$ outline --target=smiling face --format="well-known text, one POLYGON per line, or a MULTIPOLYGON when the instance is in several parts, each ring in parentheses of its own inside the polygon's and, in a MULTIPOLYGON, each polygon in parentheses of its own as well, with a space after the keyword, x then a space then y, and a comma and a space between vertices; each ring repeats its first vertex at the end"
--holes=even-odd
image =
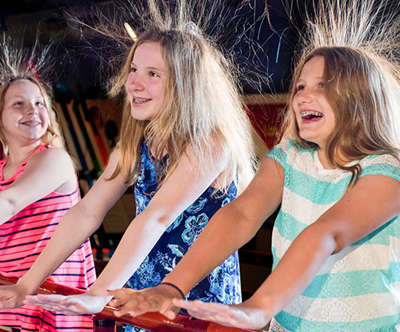
POLYGON ((145 42, 137 47, 134 54, 131 65, 131 70, 125 84, 125 89, 131 105, 131 113, 132 117, 138 120, 150 120, 160 111, 164 104, 165 99, 168 74, 167 66, 162 55, 162 48, 159 42, 145 42))
POLYGON ((324 72, 325 61, 323 56, 315 56, 306 62, 296 83, 296 92, 293 98, 292 104, 295 115, 300 137, 305 140, 317 144, 322 149, 324 149, 328 139, 335 127, 335 114, 326 97, 324 87, 325 83, 324 72))
POLYGON ((18 79, 10 84, 4 96, 4 105, 1 114, 1 127, 2 133, 8 144, 17 140, 24 144, 30 144, 40 140, 45 134, 49 125, 49 119, 47 110, 44 99, 38 86, 32 82, 26 79, 18 79))

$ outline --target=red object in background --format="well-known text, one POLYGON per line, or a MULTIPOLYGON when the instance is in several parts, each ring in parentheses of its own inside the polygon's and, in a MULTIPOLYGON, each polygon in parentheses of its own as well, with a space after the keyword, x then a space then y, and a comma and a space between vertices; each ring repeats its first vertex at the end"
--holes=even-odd
MULTIPOLYGON (((114 332, 115 328, 112 323, 112 321, 116 321, 131 325, 133 325, 156 332, 241 332, 255 332, 253 330, 242 329, 227 327, 215 323, 194 319, 190 316, 178 315, 173 321, 158 313, 149 313, 133 318, 116 318, 113 313, 114 309, 106 306, 102 312, 94 316, 94 320, 98 319, 104 321, 99 323, 94 322, 94 332, 114 332)), ((77 289, 57 284, 49 281, 45 281, 38 290, 37 293, 46 294, 53 294, 70 295, 84 293, 84 291, 77 289)), ((16 283, 18 279, 15 277, 5 277, 0 274, 0 285, 7 285, 16 283)))
POLYGON ((262 139, 268 147, 270 149, 275 145, 280 137, 283 118, 284 113, 286 106, 283 102, 278 104, 247 104, 247 113, 254 128, 258 134, 262 139))

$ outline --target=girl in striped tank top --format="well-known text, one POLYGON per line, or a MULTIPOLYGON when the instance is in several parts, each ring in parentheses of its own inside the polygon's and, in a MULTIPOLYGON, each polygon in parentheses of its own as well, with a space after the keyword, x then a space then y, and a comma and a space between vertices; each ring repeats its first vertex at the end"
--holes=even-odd
MULTIPOLYGON (((273 271, 250 299, 238 305, 226 305, 196 301, 188 302, 178 299, 172 300, 175 305, 186 309, 194 316, 234 327, 258 329, 265 328, 269 322, 271 331, 323 332, 327 331, 388 332, 400 331, 400 86, 398 67, 374 50, 383 50, 378 39, 368 40, 366 44, 352 40, 349 31, 359 37, 370 31, 371 23, 366 17, 374 17, 377 9, 369 2, 356 1, 351 8, 331 8, 330 14, 349 15, 337 18, 330 17, 310 25, 310 29, 316 29, 313 47, 308 47, 295 70, 289 101, 287 130, 280 144, 267 154, 255 177, 246 190, 234 201, 219 211, 174 270, 164 280, 177 286, 186 292, 223 259, 250 239, 268 216, 280 206, 273 230, 272 249, 274 260, 273 271), (351 38, 346 44, 346 36, 351 38)), ((118 315, 129 313, 136 314, 145 306, 149 311, 160 310, 169 317, 175 317, 170 298, 163 295, 160 289, 154 288, 136 295, 123 290, 112 292, 115 296, 110 305, 120 308, 118 315)), ((390 19, 384 16, 373 28, 386 46, 390 37, 390 19)), ((398 30, 392 36, 399 37, 398 30)), ((324 15, 316 15, 316 20, 324 15)))
MULTIPOLYGON (((73 164, 65 150, 49 95, 43 82, 32 72, 14 70, 8 77, 2 79, 0 90, 0 139, 1 143, 0 178, 0 274, 9 277, 21 277, 28 271, 51 237, 64 214, 81 199, 73 164)), ((0 310, 0 326, 12 327, 15 331, 91 331, 93 327, 91 315, 67 316, 32 305, 25 305, 17 308, 0 310)), ((95 270, 89 240, 87 240, 65 260, 66 261, 47 279, 56 283, 85 290, 95 281, 95 270)), ((10 303, 7 307, 10 307, 17 303, 10 303)), ((9 299, 6 295, 2 300, 9 299)))

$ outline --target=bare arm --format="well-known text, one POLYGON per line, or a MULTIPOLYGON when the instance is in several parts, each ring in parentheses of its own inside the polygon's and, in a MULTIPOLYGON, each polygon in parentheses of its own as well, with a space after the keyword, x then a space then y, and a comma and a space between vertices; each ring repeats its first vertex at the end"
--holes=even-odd
POLYGON ((10 186, 7 189, 0 192, 0 224, 4 223, 28 205, 42 198, 52 192, 57 190, 62 187, 67 187, 73 190, 76 186, 76 177, 72 162, 69 156, 64 150, 58 149, 47 149, 34 156, 28 163, 22 175, 10 186))
POLYGON ((189 148, 186 153, 182 155, 175 170, 162 185, 151 200, 149 204, 143 212, 134 218, 120 242, 117 249, 109 262, 97 280, 86 294, 67 298, 57 297, 28 297, 29 303, 42 305, 48 309, 60 311, 68 314, 80 312, 85 313, 101 311, 110 297, 106 290, 122 287, 139 266, 171 223, 212 184, 225 167, 226 160, 222 157, 216 162, 211 162, 207 165, 200 165, 189 148), (205 167, 206 172, 202 171, 201 167, 205 167))
POLYGON ((277 162, 270 158, 264 158, 258 171, 252 181, 243 193, 236 199, 218 211, 211 220, 199 237, 176 267, 164 280, 175 284, 179 287, 186 293, 213 270, 220 263, 252 238, 264 222, 276 209, 279 205, 281 201, 283 187, 284 175, 283 169, 277 162), (198 264, 201 260, 202 264, 198 264))
MULTIPOLYGON (((214 215, 200 235, 173 271, 165 277, 164 281, 175 284, 186 293, 213 270, 219 264, 241 246, 252 238, 268 216, 274 212, 281 201, 284 177, 283 168, 271 158, 265 158, 251 183, 241 195, 229 204, 222 208, 214 215)), ((114 313, 118 316, 128 314, 135 316, 150 311, 158 311, 171 318, 175 317, 174 309, 171 305, 172 298, 181 296, 176 290, 169 286, 161 285, 155 287, 138 291, 123 288, 109 293, 115 297, 109 304, 120 309, 114 313)))
POLYGON ((218 316, 217 322, 228 325, 245 328, 262 328, 268 323, 270 319, 305 289, 331 254, 336 253, 372 232, 400 213, 400 183, 394 179, 381 175, 369 175, 360 179, 355 186, 344 195, 341 200, 323 214, 316 222, 304 229, 291 245, 274 270, 250 299, 241 304, 229 308, 225 306, 209 306, 205 303, 186 304, 179 300, 174 303, 188 309, 191 313, 199 318, 208 319, 218 316))
POLYGON ((105 294, 105 290, 118 288, 122 287, 136 270, 168 227, 177 217, 201 195, 215 180, 224 168, 226 163, 225 158, 221 158, 217 163, 211 163, 208 165, 199 165, 189 147, 187 153, 183 154, 176 168, 159 189, 143 212, 134 218, 121 240, 117 249, 109 262, 89 292, 91 294, 105 294), (206 166, 206 172, 199 169, 206 166))
POLYGON ((118 152, 113 152, 110 158, 110 161, 104 172, 92 188, 77 205, 72 208, 66 213, 51 239, 46 247, 27 273, 21 278, 18 284, 27 294, 34 292, 39 285, 79 246, 98 228, 107 212, 124 192, 127 187, 121 175, 110 181, 106 180, 112 173, 116 166, 118 159, 118 152))

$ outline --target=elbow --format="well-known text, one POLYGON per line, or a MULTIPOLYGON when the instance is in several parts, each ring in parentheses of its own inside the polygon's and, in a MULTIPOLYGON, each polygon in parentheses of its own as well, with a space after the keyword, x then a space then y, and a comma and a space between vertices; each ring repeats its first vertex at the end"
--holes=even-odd
POLYGON ((334 249, 332 253, 333 254, 339 253, 342 250, 349 245, 348 241, 346 240, 346 236, 340 232, 336 232, 332 237, 332 238, 334 249))

